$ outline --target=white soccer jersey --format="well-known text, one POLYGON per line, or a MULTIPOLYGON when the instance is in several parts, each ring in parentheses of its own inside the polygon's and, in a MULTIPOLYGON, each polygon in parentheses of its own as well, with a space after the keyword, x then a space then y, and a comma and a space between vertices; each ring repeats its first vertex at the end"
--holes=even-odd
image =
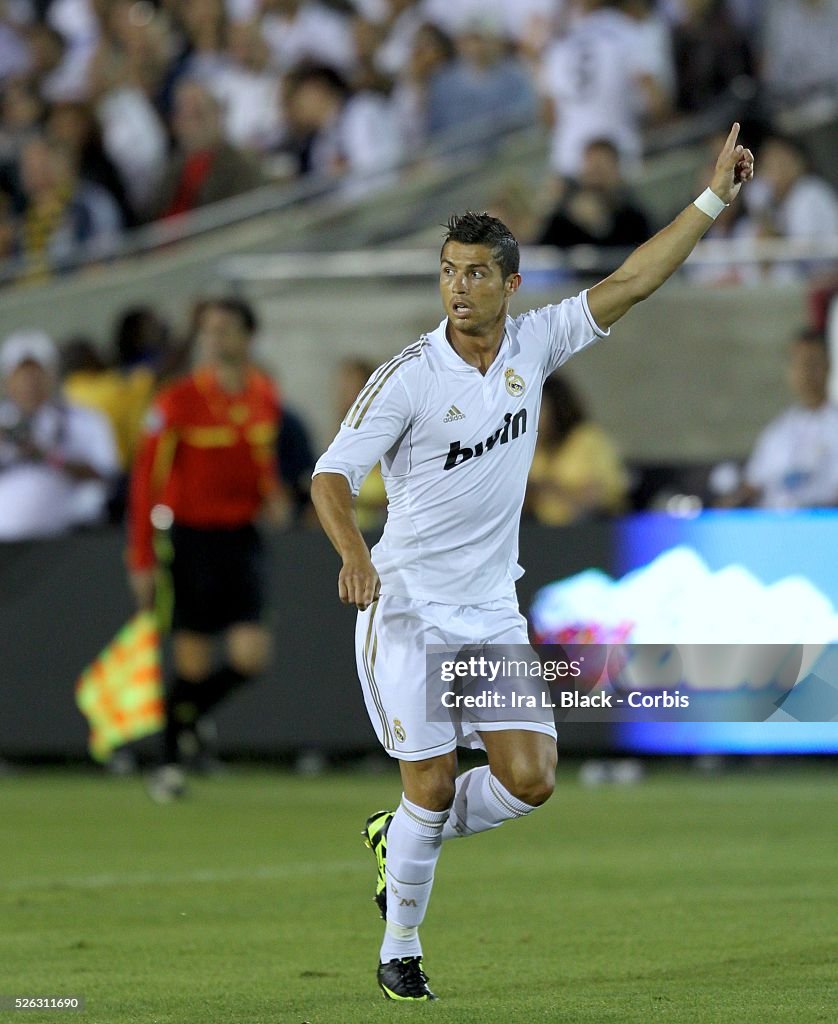
POLYGON ((519 520, 535 444, 543 380, 569 357, 606 333, 596 326, 583 294, 508 320, 498 355, 484 376, 458 356, 446 339, 446 321, 376 370, 358 396, 333 442, 318 462, 313 474, 328 472, 346 476, 354 495, 371 468, 380 460, 389 502, 383 537, 371 552, 384 594, 458 605, 482 603, 514 594, 514 581, 524 573, 517 563, 519 520))

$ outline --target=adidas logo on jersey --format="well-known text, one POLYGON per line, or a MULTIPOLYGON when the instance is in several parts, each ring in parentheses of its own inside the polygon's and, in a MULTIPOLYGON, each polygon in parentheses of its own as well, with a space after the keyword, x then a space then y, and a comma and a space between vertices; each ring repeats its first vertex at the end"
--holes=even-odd
POLYGON ((527 410, 523 408, 514 414, 506 413, 504 417, 504 425, 500 427, 484 442, 477 442, 473 448, 462 446, 459 441, 451 442, 444 467, 445 470, 450 470, 473 458, 481 457, 485 452, 490 451, 497 445, 504 445, 526 432, 527 418, 527 410))
POLYGON ((443 423, 448 423, 464 419, 466 415, 460 411, 455 405, 452 405, 443 420, 443 423))

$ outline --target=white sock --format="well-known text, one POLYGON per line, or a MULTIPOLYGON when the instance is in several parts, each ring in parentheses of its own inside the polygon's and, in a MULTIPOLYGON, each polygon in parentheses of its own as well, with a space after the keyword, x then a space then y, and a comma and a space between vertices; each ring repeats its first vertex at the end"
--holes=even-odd
POLYGON ((418 935, 418 928, 424 918, 433 882, 434 871, 441 847, 441 832, 450 811, 432 811, 412 803, 403 797, 387 832, 386 876, 387 880, 387 925, 380 953, 380 962, 385 963, 395 958, 421 955, 421 946, 418 935))
POLYGON ((525 816, 535 809, 512 795, 491 772, 489 766, 482 766, 459 775, 456 780, 454 800, 442 833, 442 840, 471 835, 497 827, 507 820, 525 816))
POLYGON ((401 958, 423 955, 418 935, 418 927, 410 927, 399 925, 388 920, 385 927, 385 935, 380 954, 380 963, 386 963, 395 958, 401 958))

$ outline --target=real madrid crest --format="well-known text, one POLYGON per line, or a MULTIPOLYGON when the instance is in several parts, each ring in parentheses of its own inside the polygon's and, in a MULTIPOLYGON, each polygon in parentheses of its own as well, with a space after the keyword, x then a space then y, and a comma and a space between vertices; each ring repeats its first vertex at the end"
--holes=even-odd
POLYGON ((514 397, 518 397, 523 394, 526 386, 523 378, 519 375, 510 367, 504 373, 507 392, 514 397))
POLYGON ((404 742, 406 738, 406 733, 399 719, 395 718, 393 723, 394 727, 395 736, 399 742, 404 742))

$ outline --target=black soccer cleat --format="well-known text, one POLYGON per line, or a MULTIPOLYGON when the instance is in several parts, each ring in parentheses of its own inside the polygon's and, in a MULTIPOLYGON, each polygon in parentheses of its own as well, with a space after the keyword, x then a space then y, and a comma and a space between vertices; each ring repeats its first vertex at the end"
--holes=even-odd
POLYGON ((393 959, 386 963, 379 964, 377 975, 378 983, 386 999, 398 1001, 427 1001, 436 1000, 437 996, 428 988, 428 979, 423 969, 421 956, 414 956, 398 959, 393 959))
POLYGON ((386 921, 386 905, 387 901, 386 878, 386 865, 387 833, 395 811, 382 810, 375 813, 368 818, 361 833, 367 847, 371 849, 375 857, 378 874, 375 893, 373 898, 377 905, 382 919, 386 921))

